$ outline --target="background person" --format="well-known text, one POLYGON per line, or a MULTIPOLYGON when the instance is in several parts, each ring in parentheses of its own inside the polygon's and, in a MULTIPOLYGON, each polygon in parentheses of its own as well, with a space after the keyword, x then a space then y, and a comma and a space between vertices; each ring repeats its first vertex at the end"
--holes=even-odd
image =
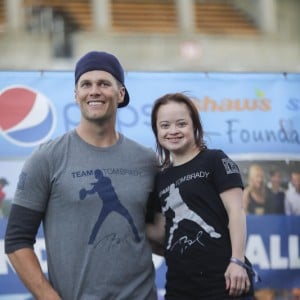
POLYGON ((293 169, 290 174, 290 182, 288 190, 286 191, 285 198, 285 211, 286 215, 300 215, 300 169, 293 169))
POLYGON ((3 203, 5 199, 6 195, 5 190, 4 192, 4 188, 7 184, 8 186, 8 181, 4 178, 0 178, 0 217, 3 217, 3 203))
MULTIPOLYGON (((271 190, 268 189, 266 182, 265 172, 262 166, 256 163, 250 165, 248 172, 248 182, 246 187, 243 193, 243 201, 245 209, 247 214, 259 215, 263 215, 267 214, 274 213, 275 208, 272 196, 271 190)), ((275 300, 275 290, 268 288, 264 288, 262 289, 256 289, 254 295, 255 293, 255 300, 275 300)), ((273 185, 275 181, 273 177, 273 185)))
POLYGON ((285 196, 285 191, 282 187, 282 175, 280 170, 276 168, 272 168, 269 173, 269 182, 267 186, 267 198, 269 199, 270 203, 270 208, 269 213, 272 214, 284 214, 285 212, 284 206, 285 196))
POLYGON ((266 180, 265 175, 264 169, 260 165, 256 164, 252 164, 249 168, 248 175, 248 182, 246 187, 243 193, 243 202, 245 210, 248 214, 263 215, 271 212, 269 200, 267 196, 266 180))
POLYGON ((157 166, 155 154, 152 150, 145 148, 116 131, 116 116, 118 108, 126 106, 129 102, 129 95, 124 83, 124 71, 117 58, 110 53, 93 51, 80 58, 75 67, 75 98, 81 112, 81 119, 77 128, 43 145, 27 160, 20 175, 7 226, 5 241, 5 251, 19 276, 36 299, 45 300, 54 300, 58 299, 71 300, 107 299, 156 300, 157 296, 151 248, 145 235, 145 222, 148 197, 152 189, 157 166), (45 277, 33 249, 37 231, 42 221, 43 223, 47 254, 49 280, 45 277), (98 180, 102 173, 104 182, 99 188, 98 180))
MULTIPOLYGON (((290 215, 299 216, 300 214, 300 168, 295 167, 294 166, 290 172, 290 181, 288 185, 288 189, 286 190, 285 199, 285 211, 286 215, 290 215)), ((296 300, 300 299, 300 286, 299 288, 295 288, 291 290, 291 299, 296 300)))

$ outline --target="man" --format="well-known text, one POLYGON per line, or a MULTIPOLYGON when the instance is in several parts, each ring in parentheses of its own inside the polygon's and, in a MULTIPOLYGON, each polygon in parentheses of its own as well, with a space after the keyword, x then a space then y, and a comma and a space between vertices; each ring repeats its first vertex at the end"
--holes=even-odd
POLYGON ((146 148, 127 138, 115 130, 117 109, 126 106, 129 102, 129 95, 124 83, 124 71, 117 58, 109 53, 92 51, 83 56, 76 64, 75 73, 75 99, 81 110, 81 119, 77 128, 52 141, 41 146, 26 162, 20 176, 7 227, 5 242, 5 251, 19 276, 36 299, 49 300, 62 299, 66 300, 113 299, 148 300, 157 299, 151 249, 145 236, 147 200, 152 189, 156 167, 155 152, 146 148), (49 281, 42 272, 41 267, 33 250, 36 234, 42 221, 46 243, 49 281))
POLYGON ((4 201, 6 196, 6 194, 4 190, 4 188, 7 184, 8 186, 8 181, 4 178, 0 178, 0 217, 2 217, 3 216, 2 207, 4 201))
POLYGON ((274 168, 270 170, 269 175, 269 183, 268 183, 266 191, 268 204, 269 208, 267 213, 274 214, 283 214, 285 213, 284 204, 285 195, 285 191, 282 187, 282 175, 280 169, 274 168))
MULTIPOLYGON (((300 216, 300 169, 298 165, 298 168, 294 167, 293 168, 290 174, 290 179, 289 186, 285 194, 285 211, 286 215, 295 215, 300 216)), ((294 300, 295 299, 299 299, 300 295, 300 288, 296 287, 291 290, 291 294, 294 300)))
POLYGON ((285 211, 286 215, 300 215, 300 169, 295 169, 291 171, 290 180, 290 184, 288 190, 286 191, 285 198, 285 211))

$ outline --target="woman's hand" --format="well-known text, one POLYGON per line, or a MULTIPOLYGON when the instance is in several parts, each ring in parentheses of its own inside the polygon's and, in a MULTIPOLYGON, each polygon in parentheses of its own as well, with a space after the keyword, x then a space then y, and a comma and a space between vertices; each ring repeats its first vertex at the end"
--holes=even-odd
POLYGON ((239 296, 244 293, 248 292, 250 288, 250 282, 246 269, 232 262, 230 262, 228 266, 224 275, 225 275, 226 285, 226 289, 229 290, 229 295, 234 296, 239 296))

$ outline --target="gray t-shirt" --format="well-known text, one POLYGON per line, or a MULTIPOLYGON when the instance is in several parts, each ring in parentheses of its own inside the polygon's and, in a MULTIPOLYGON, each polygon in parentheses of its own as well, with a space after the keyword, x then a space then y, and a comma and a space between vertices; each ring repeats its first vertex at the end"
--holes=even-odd
POLYGON ((47 251, 48 273, 51 283, 64 300, 109 300, 126 299, 147 300, 157 299, 155 284, 155 274, 150 246, 145 236, 145 217, 148 197, 153 188, 154 177, 156 170, 155 152, 121 135, 119 140, 114 146, 103 148, 95 147, 83 141, 74 130, 40 147, 25 163, 13 203, 45 213, 43 225, 47 251))

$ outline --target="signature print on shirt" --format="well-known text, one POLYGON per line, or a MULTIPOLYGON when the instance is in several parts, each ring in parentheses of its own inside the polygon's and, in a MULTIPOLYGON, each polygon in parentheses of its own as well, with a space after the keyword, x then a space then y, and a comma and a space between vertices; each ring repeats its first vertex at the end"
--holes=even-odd
POLYGON ((181 254, 183 254, 185 250, 186 250, 194 244, 197 243, 203 246, 204 246, 204 243, 201 242, 202 234, 203 236, 203 231, 201 230, 197 232, 194 239, 192 239, 187 236, 183 236, 180 238, 172 245, 171 250, 173 250, 177 245, 178 247, 179 245, 181 254))
MULTIPOLYGON (((169 195, 165 200, 165 205, 163 205, 162 209, 164 213, 170 208, 174 213, 173 224, 170 229, 168 243, 166 248, 169 249, 171 248, 174 232, 178 227, 180 222, 185 219, 196 223, 203 228, 206 233, 208 233, 211 238, 220 238, 221 234, 216 232, 213 226, 211 226, 205 222, 202 218, 188 207, 183 201, 178 188, 175 187, 175 184, 170 184, 169 195)), ((177 244, 183 244, 185 248, 192 245, 196 242, 200 242, 202 244, 199 239, 202 235, 202 231, 199 231, 194 241, 189 240, 186 236, 182 237, 179 241, 176 241, 172 248, 177 244)))
POLYGON ((140 240, 137 229, 131 216, 129 212, 122 204, 118 198, 113 186, 109 177, 104 176, 102 171, 99 169, 95 169, 94 175, 97 181, 91 183, 92 187, 90 190, 84 189, 84 188, 79 191, 80 200, 84 200, 88 194, 98 194, 103 203, 99 216, 92 230, 92 232, 89 238, 89 244, 93 244, 97 234, 99 231, 102 224, 110 213, 114 212, 118 213, 126 219, 131 227, 136 241, 139 242, 140 240))

